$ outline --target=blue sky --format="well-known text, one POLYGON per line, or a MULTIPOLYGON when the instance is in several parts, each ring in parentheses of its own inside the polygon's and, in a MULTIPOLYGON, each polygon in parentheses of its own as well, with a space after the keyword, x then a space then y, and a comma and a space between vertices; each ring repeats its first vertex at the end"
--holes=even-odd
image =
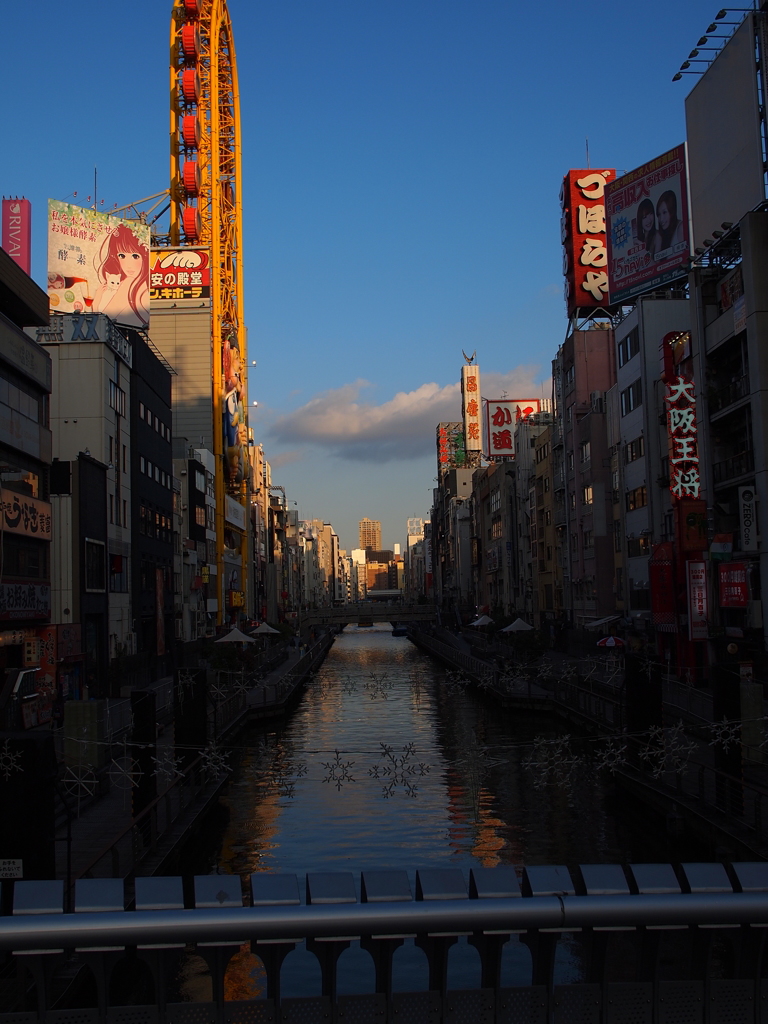
MULTIPOLYGON (((428 516, 435 471, 434 431, 437 420, 459 418, 458 381, 463 351, 477 350, 485 397, 540 394, 565 328, 557 192, 569 167, 583 167, 588 136, 591 166, 630 169, 684 140, 683 95, 696 79, 670 80, 719 8, 694 0, 646 0, 644 5, 558 0, 537 7, 499 0, 230 0, 240 82, 243 156, 245 319, 249 329, 250 393, 254 431, 302 517, 330 519, 347 548, 357 545, 356 523, 363 515, 382 520, 385 545, 404 541, 406 516, 428 516)), ((4 51, 0 69, 7 118, 0 156, 0 193, 33 200, 33 277, 45 282, 45 203, 49 197, 87 203, 97 165, 102 210, 159 192, 168 185, 168 51, 170 4, 136 0, 128 7, 80 0, 64 7, 16 3, 4 13, 4 51)))

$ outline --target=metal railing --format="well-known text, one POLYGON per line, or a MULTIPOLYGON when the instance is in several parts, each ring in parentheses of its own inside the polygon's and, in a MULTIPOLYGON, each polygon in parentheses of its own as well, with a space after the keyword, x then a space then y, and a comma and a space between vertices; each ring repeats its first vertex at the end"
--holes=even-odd
POLYGON ((754 469, 754 452, 751 448, 741 452, 726 460, 713 464, 713 476, 715 484, 721 483, 727 480, 737 478, 753 471, 754 469))
POLYGON ((245 907, 239 876, 199 876, 194 879, 194 905, 185 910, 182 878, 137 878, 132 893, 118 879, 79 881, 75 913, 63 913, 61 882, 16 882, 13 915, 0 916, 0 949, 13 954, 18 968, 15 991, 6 990, 0 1024, 72 1024, 74 1020, 98 1024, 191 1024, 203 1021, 230 1024, 258 1021, 347 1022, 496 1022, 613 1024, 630 1021, 699 1024, 719 1021, 758 1024, 765 999, 763 929, 768 926, 768 863, 711 864, 580 865, 571 872, 564 866, 472 868, 468 882, 458 869, 431 869, 415 872, 415 901, 406 871, 364 871, 358 880, 348 872, 307 874, 304 904, 296 875, 252 874, 245 907), (303 942, 320 970, 319 993, 293 988, 284 964, 303 942), (195 954, 206 964, 210 990, 178 1003, 179 965, 195 954), (351 945, 367 990, 351 996, 339 993, 344 955, 351 945), (425 989, 402 992, 402 963, 408 957, 426 960, 425 989), (227 979, 245 954, 251 998, 227 999, 227 979), (90 1002, 87 985, 70 985, 68 998, 57 1000, 56 968, 74 977, 79 970, 95 981, 90 1002), (509 954, 520 964, 510 985, 509 954), (139 909, 123 911, 126 900, 139 909))

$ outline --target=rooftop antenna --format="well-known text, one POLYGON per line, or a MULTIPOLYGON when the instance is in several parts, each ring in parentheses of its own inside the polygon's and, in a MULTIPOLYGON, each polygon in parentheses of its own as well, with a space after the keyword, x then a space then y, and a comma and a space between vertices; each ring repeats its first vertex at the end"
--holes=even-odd
POLYGON ((588 136, 585 140, 586 150, 586 157, 587 169, 590 169, 589 145, 588 136))

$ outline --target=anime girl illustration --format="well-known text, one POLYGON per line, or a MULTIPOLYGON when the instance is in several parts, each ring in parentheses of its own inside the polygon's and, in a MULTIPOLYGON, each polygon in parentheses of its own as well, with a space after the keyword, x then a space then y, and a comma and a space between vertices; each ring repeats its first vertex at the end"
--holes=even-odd
POLYGON ((234 337, 224 338, 222 351, 224 399, 223 406, 223 437, 229 471, 229 484, 231 488, 240 484, 245 477, 246 469, 248 439, 244 406, 244 387, 241 357, 237 341, 234 337))
POLYGON ((100 284, 95 293, 93 301, 93 311, 104 313, 117 322, 136 327, 147 327, 149 322, 149 293, 148 286, 149 264, 149 250, 126 224, 120 223, 104 238, 94 263, 100 284))

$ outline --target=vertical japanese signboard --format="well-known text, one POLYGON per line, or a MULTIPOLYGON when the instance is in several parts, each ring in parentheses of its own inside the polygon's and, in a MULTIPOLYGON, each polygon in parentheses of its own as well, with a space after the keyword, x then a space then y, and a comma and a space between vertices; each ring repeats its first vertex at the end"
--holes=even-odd
POLYGON ((439 422, 436 433, 437 459, 439 474, 443 474, 450 469, 463 467, 466 463, 466 455, 464 445, 464 437, 463 424, 459 422, 439 422))
POLYGON ((747 576, 747 562, 731 562, 719 565, 719 603, 721 608, 747 608, 749 600, 749 590, 747 576))
POLYGON ((58 313, 102 312, 117 323, 145 329, 149 322, 150 226, 134 221, 129 221, 55 200, 49 200, 48 263, 48 291, 51 311, 58 313))
POLYGON ((31 275, 31 206, 30 201, 24 198, 2 198, 2 247, 11 258, 24 270, 27 275, 31 275))
POLYGON ((687 265, 690 251, 685 149, 683 144, 614 181, 606 187, 605 203, 607 226, 609 294, 611 303, 622 302, 642 292, 662 286, 687 274, 687 265))
POLYGON ((488 400, 484 401, 485 409, 485 434, 486 452, 489 457, 513 457, 515 453, 514 442, 514 431, 516 424, 539 412, 541 403, 540 399, 519 400, 511 399, 488 400))
POLYGON ((462 397, 462 410, 464 429, 465 448, 467 452, 478 452, 482 451, 480 373, 478 365, 464 365, 462 369, 461 383, 462 397))
POLYGON ((740 542, 740 550, 746 552, 756 552, 758 548, 756 513, 756 495, 753 487, 740 487, 738 492, 739 498, 739 517, 741 537, 740 542))
POLYGON ((606 241, 605 191, 607 183, 615 179, 615 169, 591 170, 570 170, 564 178, 561 190, 561 235, 563 246, 563 267, 566 280, 565 297, 568 314, 573 315, 579 310, 607 305, 609 287, 607 270, 608 256, 606 241))
POLYGON ((664 399, 667 409, 670 475, 670 491, 675 499, 698 498, 700 488, 699 461, 697 440, 696 404, 694 382, 685 376, 679 374, 667 380, 664 399))
POLYGON ((707 622, 708 616, 708 603, 706 565, 704 561, 691 561, 686 562, 687 576, 688 610, 688 628, 689 640, 707 640, 708 632, 707 622))

